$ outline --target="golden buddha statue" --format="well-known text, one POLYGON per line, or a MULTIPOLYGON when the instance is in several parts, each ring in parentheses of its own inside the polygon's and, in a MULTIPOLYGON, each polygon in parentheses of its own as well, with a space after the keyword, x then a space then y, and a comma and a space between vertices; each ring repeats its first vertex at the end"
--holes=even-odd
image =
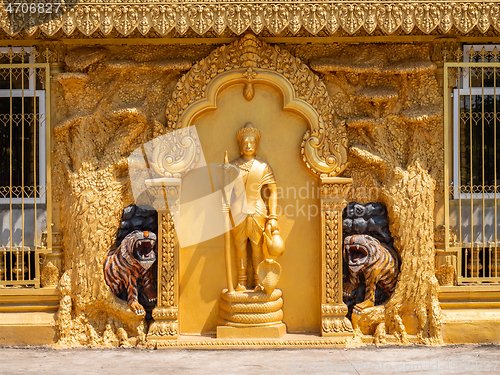
MULTIPOLYGON (((256 291, 263 291, 263 286, 257 275, 257 267, 265 258, 263 250, 264 236, 265 231, 273 233, 279 231, 277 216, 277 189, 276 180, 271 166, 265 161, 256 157, 258 146, 261 136, 260 132, 249 122, 237 132, 237 138, 241 152, 241 156, 230 163, 240 168, 245 188, 247 207, 247 217, 231 230, 233 235, 236 251, 236 260, 238 279, 236 291, 245 291, 247 287, 247 241, 250 241, 252 252, 252 260, 256 291), (269 192, 269 198, 268 202, 269 216, 262 195, 262 188, 267 185, 269 192)), ((233 194, 242 194, 243 192, 234 191, 233 194)))

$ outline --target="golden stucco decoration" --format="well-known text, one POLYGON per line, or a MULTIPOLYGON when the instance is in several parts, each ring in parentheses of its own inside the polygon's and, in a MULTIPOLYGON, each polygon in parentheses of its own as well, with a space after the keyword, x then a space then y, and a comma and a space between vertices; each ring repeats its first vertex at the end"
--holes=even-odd
MULTIPOLYGON (((436 185, 442 171, 441 101, 435 76, 435 65, 429 61, 429 45, 334 46, 336 51, 325 56, 312 46, 296 48, 296 55, 328 57, 322 60, 305 59, 321 75, 321 79, 300 60, 284 49, 261 42, 251 34, 233 43, 210 51, 204 47, 202 59, 180 80, 178 72, 189 68, 189 63, 166 59, 151 48, 139 47, 118 53, 104 48, 70 48, 66 57, 67 73, 59 74, 55 86, 57 117, 55 128, 54 183, 56 201, 60 202, 65 260, 65 268, 59 284, 61 298, 57 324, 61 345, 128 345, 128 337, 135 336, 140 344, 146 340, 144 323, 106 288, 102 274, 102 263, 106 253, 114 242, 122 209, 133 202, 127 175, 127 157, 134 149, 153 138, 187 126, 197 105, 205 103, 216 80, 231 77, 244 85, 249 82, 244 74, 252 68, 252 82, 258 82, 271 74, 282 77, 296 92, 297 99, 311 107, 321 120, 305 133, 302 145, 303 159, 310 170, 322 178, 322 282, 321 331, 324 336, 342 336, 337 339, 303 345, 328 345, 345 342, 346 335, 353 332, 341 294, 341 213, 347 199, 366 203, 373 197, 358 195, 361 189, 375 188, 389 212, 390 228, 403 262, 402 272, 394 294, 383 310, 384 326, 380 325, 380 310, 365 314, 357 324, 374 328, 379 341, 383 343, 385 332, 394 333, 404 342, 409 342, 403 316, 412 315, 418 319, 418 337, 422 343, 439 343, 442 317, 437 296, 438 287, 434 265, 434 227, 433 216, 436 185), (306 155, 307 142, 318 159, 306 155), (138 69, 141 73, 139 81, 129 74, 138 69), (331 177, 342 173, 346 178, 331 177), (345 164, 349 151, 350 165, 345 164)), ((175 272, 177 246, 171 212, 164 212, 161 223, 163 241, 159 252, 164 260, 159 271, 161 282, 159 305, 153 313, 156 322, 148 330, 151 337, 178 337, 178 297, 179 281, 175 272)), ((176 346, 185 344, 158 340, 158 346, 176 346)), ((201 58, 200 54, 184 51, 192 60, 201 58)), ((268 345, 289 345, 285 342, 270 341, 268 345)), ((204 346, 200 342, 185 345, 204 346)))
MULTIPOLYGON (((216 92, 219 88, 220 73, 239 75, 242 83, 248 84, 249 68, 251 68, 251 83, 266 79, 269 74, 274 74, 280 77, 281 84, 288 85, 284 90, 288 89, 289 93, 285 99, 285 108, 291 102, 288 107, 300 113, 309 120, 310 129, 304 134, 301 149, 302 158, 308 168, 314 173, 322 175, 335 176, 341 173, 347 166, 347 138, 345 134, 345 124, 336 122, 334 116, 334 105, 330 100, 325 84, 300 60, 287 51, 260 41, 252 34, 249 34, 229 45, 223 46, 215 50, 208 56, 196 64, 177 84, 165 112, 167 119, 166 128, 156 122, 155 137, 165 134, 171 129, 178 129, 189 125, 189 120, 194 114, 214 105, 216 92), (297 104, 294 100, 302 102, 297 104), (312 107, 312 112, 308 107, 312 107)), ((233 78, 233 84, 238 79, 233 78)))
POLYGON ((324 30, 333 35, 339 30, 351 35, 361 30, 371 34, 378 31, 387 35, 394 34, 399 30, 407 34, 413 33, 428 34, 438 29, 445 34, 454 28, 465 34, 476 28, 482 33, 486 33, 490 28, 500 31, 500 6, 495 2, 480 3, 476 2, 459 3, 450 1, 429 2, 425 1, 404 2, 398 1, 383 2, 359 1, 280 3, 265 1, 249 1, 241 4, 228 1, 200 4, 194 1, 168 2, 164 1, 147 4, 124 0, 106 4, 94 1, 81 4, 64 1, 57 13, 7 13, 6 8, 11 1, 1 3, 0 27, 10 36, 16 35, 23 30, 29 35, 34 35, 38 30, 50 37, 61 31, 68 36, 78 31, 87 37, 99 33, 108 38, 114 29, 123 36, 128 36, 136 30, 144 36, 153 31, 162 37, 172 32, 184 35, 190 30, 201 36, 211 32, 221 36, 228 29, 237 36, 248 30, 258 34, 267 29, 272 35, 279 35, 285 32, 296 34, 303 30, 314 36, 324 30))
POLYGON ((122 209, 128 205, 134 203, 128 175, 128 157, 133 150, 152 139, 154 119, 165 106, 169 91, 169 84, 177 78, 178 71, 189 68, 190 62, 169 59, 167 49, 147 50, 138 47, 113 54, 106 48, 72 48, 66 56, 66 73, 59 74, 55 83, 57 114, 54 129, 55 144, 54 161, 55 201, 59 202, 63 236, 64 270, 59 286, 61 295, 57 326, 60 346, 96 345, 103 346, 118 343, 123 346, 129 346, 128 338, 134 336, 138 344, 144 344, 147 331, 143 318, 135 314, 123 301, 116 298, 104 282, 103 267, 104 258, 114 244, 122 209), (130 70, 141 73, 131 76, 130 70))
MULTIPOLYGON (((435 74, 436 65, 429 61, 429 50, 415 45, 357 46, 355 54, 350 47, 340 49, 335 57, 312 61, 312 67, 323 73, 335 104, 335 114, 347 123, 348 131, 350 164, 343 175, 353 178, 353 188, 349 200, 365 203, 376 201, 384 203, 388 210, 389 226, 394 239, 394 247, 401 256, 402 266, 395 292, 385 306, 385 321, 388 331, 395 334, 403 342, 408 342, 403 316, 414 316, 417 321, 416 333, 421 343, 442 343, 441 332, 442 315, 438 297, 439 285, 435 275, 434 218, 435 193, 443 172, 443 143, 441 97, 435 74)), ((367 313, 358 319, 370 319, 375 315, 367 313)), ((362 325, 368 322, 357 322, 362 325)))
POLYGON ((57 286, 59 279, 60 274, 59 270, 53 263, 49 261, 42 270, 40 274, 40 282, 42 287, 53 287, 57 286))

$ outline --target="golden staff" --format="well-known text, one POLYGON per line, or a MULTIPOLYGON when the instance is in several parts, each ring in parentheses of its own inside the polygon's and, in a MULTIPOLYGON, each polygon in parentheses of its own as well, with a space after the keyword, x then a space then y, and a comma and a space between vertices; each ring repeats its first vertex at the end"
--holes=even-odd
MULTIPOLYGON (((224 158, 224 164, 222 167, 222 185, 221 187, 224 203, 223 211, 225 214, 224 222, 225 226, 224 240, 225 244, 225 255, 226 275, 228 288, 228 292, 230 293, 234 292, 234 288, 233 284, 231 266, 230 241, 230 213, 229 200, 226 194, 225 188, 228 182, 227 179, 227 173, 230 167, 228 159, 228 154, 226 150, 224 158)), ((220 182, 219 174, 217 172, 217 176, 220 182)))

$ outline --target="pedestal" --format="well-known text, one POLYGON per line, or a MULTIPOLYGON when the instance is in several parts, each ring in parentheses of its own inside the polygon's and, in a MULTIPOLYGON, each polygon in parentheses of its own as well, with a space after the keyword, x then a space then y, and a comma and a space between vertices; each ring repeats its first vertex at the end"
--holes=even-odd
POLYGON ((280 338, 286 334, 286 326, 284 323, 280 323, 280 324, 268 326, 248 327, 242 327, 220 326, 217 327, 217 338, 226 339, 241 339, 264 338, 280 338))
POLYGON ((270 295, 262 291, 257 292, 250 290, 242 292, 235 292, 229 293, 225 288, 221 294, 219 306, 219 315, 217 331, 217 338, 279 338, 286 334, 286 326, 282 323, 283 316, 282 305, 283 307, 282 291, 276 288, 270 295))

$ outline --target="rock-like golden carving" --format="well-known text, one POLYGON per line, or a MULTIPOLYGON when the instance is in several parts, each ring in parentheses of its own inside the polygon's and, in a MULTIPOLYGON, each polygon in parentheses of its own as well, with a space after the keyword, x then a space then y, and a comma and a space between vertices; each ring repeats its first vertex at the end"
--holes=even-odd
POLYGON ((104 48, 89 49, 72 48, 65 58, 67 72, 58 75, 54 87, 57 106, 57 120, 53 130, 55 138, 53 172, 54 200, 60 203, 60 210, 64 257, 63 288, 57 325, 60 345, 107 345, 103 335, 110 336, 110 330, 120 338, 120 345, 128 345, 127 337, 136 337, 139 343, 143 343, 145 338, 143 317, 139 317, 121 300, 115 297, 105 283, 102 266, 106 254, 114 244, 122 209, 134 202, 128 175, 128 157, 133 150, 151 140, 155 117, 166 103, 169 90, 167 86, 178 77, 176 69, 183 68, 178 60, 172 61, 165 57, 166 50, 153 52, 139 48, 123 50, 117 55, 104 48), (130 74, 130 69, 141 69, 140 79, 130 74))
POLYGON ((455 268, 449 261, 446 263, 441 265, 436 271, 436 277, 438 281, 441 286, 451 286, 454 284, 455 276, 455 268))
MULTIPOLYGON (((126 160, 130 152, 153 137, 184 126, 183 120, 194 105, 205 99, 212 83, 231 73, 242 83, 248 82, 244 75, 250 66, 257 75, 252 81, 256 83, 271 72, 289 82, 302 102, 309 104, 323 121, 312 125, 306 140, 315 132, 320 141, 316 143, 320 167, 315 167, 303 156, 314 173, 321 174, 329 155, 336 155, 330 144, 339 144, 343 134, 349 147, 350 166, 340 161, 342 175, 353 178, 353 189, 339 182, 322 184, 324 196, 353 194, 359 202, 382 201, 388 208, 391 231, 395 237, 395 246, 403 260, 403 271, 398 286, 385 311, 388 333, 395 332, 404 342, 407 338, 401 315, 413 314, 418 317, 420 342, 440 342, 441 317, 438 302, 434 263, 434 194, 442 172, 442 125, 440 94, 434 75, 434 65, 429 60, 429 46, 424 44, 361 46, 295 46, 296 53, 307 61, 314 57, 330 56, 324 63, 322 79, 327 83, 328 91, 306 65, 283 49, 260 42, 254 37, 249 37, 210 52, 212 47, 201 46, 182 55, 194 61, 208 55, 179 81, 171 96, 171 86, 179 78, 175 71, 162 69, 155 60, 157 52, 141 46, 119 53, 95 48, 97 57, 88 58, 90 51, 68 46, 66 73, 58 75, 54 87, 57 110, 54 135, 54 195, 61 208, 65 271, 60 282, 61 298, 57 324, 61 345, 103 345, 121 340, 123 346, 129 336, 141 337, 141 321, 135 320, 126 306, 111 296, 102 279, 102 259, 114 241, 122 208, 132 203, 126 172, 126 160), (361 189, 367 192, 372 188, 379 194, 377 198, 359 195, 361 189), (150 119, 162 118, 166 106, 166 127, 150 119), (135 69, 141 69, 141 83, 129 73, 135 69), (332 129, 331 140, 327 136, 332 129)), ((325 269, 322 273, 322 332, 351 332, 338 293, 341 289, 339 249, 342 203, 331 199, 322 199, 322 237, 325 269)), ((175 270, 175 237, 172 225, 166 232, 171 244, 161 248, 168 260, 162 267, 161 297, 164 303, 154 312, 159 325, 150 327, 150 333, 172 337, 178 333, 175 270)), ((173 17, 167 7, 158 12, 154 28, 176 27, 176 12, 173 17)), ((346 342, 339 339, 301 343, 256 341, 257 345, 282 346, 297 345, 320 346, 346 342)), ((370 7, 370 23, 366 18, 360 28, 371 28, 381 19, 394 17, 388 13, 379 15, 370 7)), ((64 32, 72 33, 76 26, 73 10, 61 19, 64 32)), ((160 341, 157 346, 211 346, 198 340, 191 343, 160 341)), ((226 9, 214 10, 213 28, 225 26, 218 21, 226 16, 226 9)), ((344 27, 337 18, 329 17, 323 29, 330 30, 344 27)), ((400 29, 415 21, 413 14, 404 9, 400 29)), ((253 19, 249 27, 258 29, 267 22, 263 15, 253 19)), ((307 17, 322 26, 322 10, 318 9, 307 17)), ((301 22, 301 13, 290 7, 289 19, 301 22)), ((452 5, 445 9, 453 24, 452 5)), ((348 147, 337 150, 341 160, 348 147)), ((442 2, 434 7, 441 9, 448 3, 442 2)), ((225 342, 221 346, 233 346, 237 344, 225 342)), ((114 12, 108 12, 107 17, 111 20, 114 12)), ((400 22, 396 13, 396 26, 400 22)))
POLYGON ((52 264, 53 263, 49 261, 42 270, 40 274, 40 282, 42 287, 49 287, 57 286, 59 279, 60 274, 59 269, 52 264))
MULTIPOLYGON (((308 67, 287 51, 264 43, 251 34, 247 34, 242 38, 229 45, 216 49, 209 56, 198 63, 178 82, 166 109, 167 124, 166 129, 159 124, 155 128, 155 136, 166 134, 169 130, 188 126, 189 119, 214 105, 218 78, 223 80, 221 72, 228 74, 240 72, 242 83, 247 83, 248 67, 258 74, 250 81, 257 83, 262 80, 268 84, 277 85, 283 91, 287 90, 285 100, 285 108, 301 113, 309 122, 310 128, 304 135, 301 147, 301 155, 306 165, 314 174, 334 176, 338 175, 347 167, 347 138, 345 132, 345 123, 336 123, 334 116, 335 108, 329 97, 326 87, 308 67), (276 81, 275 75, 281 78, 276 81)), ((232 80, 237 83, 237 79, 232 80)))
MULTIPOLYGON (((382 202, 387 207, 390 230, 395 240, 394 247, 402 259, 401 273, 394 293, 385 306, 385 317, 388 331, 395 334, 402 342, 408 342, 406 329, 401 316, 409 314, 418 319, 417 336, 422 343, 440 343, 442 315, 438 299, 439 286, 435 274, 434 213, 435 192, 440 189, 443 170, 443 138, 441 108, 441 94, 435 78, 436 65, 429 61, 429 46, 420 49, 407 45, 380 49, 367 45, 358 47, 355 55, 351 54, 351 62, 347 62, 348 49, 343 49, 334 57, 322 61, 326 80, 338 90, 332 100, 337 104, 336 115, 347 124, 348 129, 350 166, 345 170, 344 176, 353 178, 353 200, 363 203, 374 201, 382 202), (374 92, 386 93, 389 86, 396 95, 352 95, 364 91, 368 87, 374 92), (328 67, 344 67, 330 72, 328 67)), ((419 15, 415 22, 421 22, 429 30, 437 26, 438 4, 423 7, 415 6, 419 15)))
POLYGON ((219 36, 228 28, 232 33, 239 35, 250 29, 257 35, 266 29, 273 35, 279 35, 288 29, 292 34, 296 34, 303 28, 313 36, 325 29, 329 34, 335 34, 339 28, 352 36, 362 28, 370 35, 378 30, 387 35, 394 34, 399 28, 406 33, 428 34, 438 28, 446 34, 454 27, 464 35, 476 28, 482 33, 486 33, 491 27, 499 30, 500 7, 495 3, 484 4, 476 2, 457 3, 450 1, 442 1, 435 3, 416 1, 411 4, 399 1, 392 1, 380 4, 367 1, 356 1, 320 2, 310 1, 298 4, 287 3, 279 4, 267 1, 249 1, 244 4, 237 4, 227 1, 201 5, 193 1, 178 3, 165 1, 148 4, 141 4, 123 0, 112 4, 89 3, 81 4, 62 1, 63 5, 56 14, 40 13, 5 12, 7 2, 2 4, 0 25, 7 34, 12 36, 25 29, 28 35, 34 35, 38 29, 48 36, 54 36, 61 28, 67 36, 78 30, 87 37, 99 30, 107 37, 113 29, 125 37, 137 30, 145 37, 152 28, 163 37, 175 29, 180 35, 184 35, 190 29, 202 36, 212 31, 219 36))

